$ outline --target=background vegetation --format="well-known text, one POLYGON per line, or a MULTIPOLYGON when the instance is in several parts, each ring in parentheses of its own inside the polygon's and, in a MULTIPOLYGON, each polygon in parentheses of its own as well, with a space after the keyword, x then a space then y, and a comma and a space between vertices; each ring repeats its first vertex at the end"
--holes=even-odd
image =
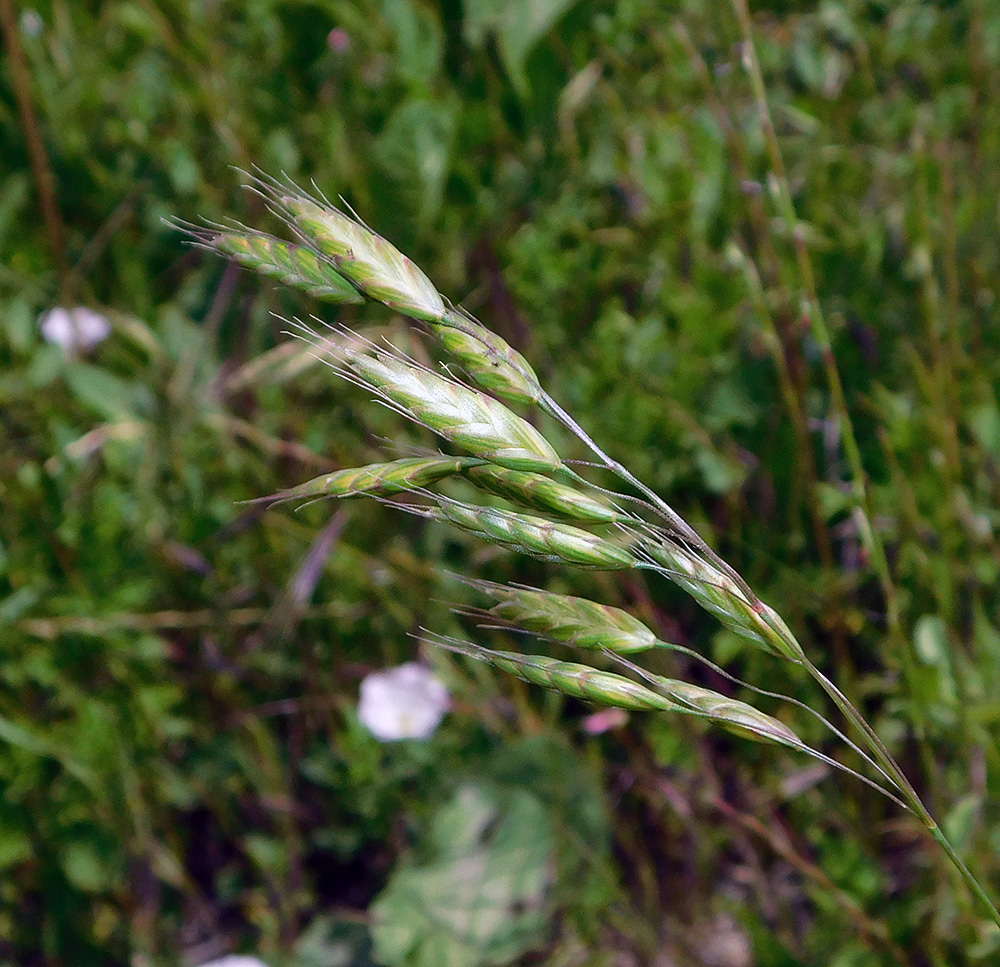
MULTIPOLYGON (((404 427, 289 345, 273 315, 321 309, 184 245, 161 219, 232 216, 264 227, 267 215, 234 166, 286 172, 348 202, 533 362, 551 391, 611 451, 674 503, 792 624, 814 659, 865 709, 994 898, 999 894, 1000 543, 1000 341, 995 324, 1000 273, 1000 8, 986 0, 834 0, 753 5, 757 45, 779 141, 886 547, 896 628, 887 621, 887 593, 861 548, 836 412, 803 305, 809 287, 773 195, 773 174, 730 6, 706 0, 244 0, 46 0, 0 3, 5 15, 0 98, 0 958, 29 966, 195 963, 229 950, 255 951, 277 965, 797 965, 968 964, 993 962, 1000 945, 916 823, 857 783, 765 748, 650 715, 592 736, 585 709, 441 654, 428 655, 453 691, 455 710, 430 742, 380 745, 355 718, 359 678, 414 656, 416 627, 456 628, 441 568, 586 592, 625 606, 749 680, 774 679, 772 668, 667 586, 556 572, 365 502, 289 511, 239 503, 333 468, 371 461, 382 436, 403 440, 404 427), (39 335, 41 312, 82 303, 106 313, 114 330, 92 354, 71 356, 39 335)), ((677 659, 662 666, 724 690, 733 686, 677 659)), ((791 675, 777 686, 818 707, 816 689, 791 675)), ((322 311, 351 324, 386 317, 365 308, 322 311)))

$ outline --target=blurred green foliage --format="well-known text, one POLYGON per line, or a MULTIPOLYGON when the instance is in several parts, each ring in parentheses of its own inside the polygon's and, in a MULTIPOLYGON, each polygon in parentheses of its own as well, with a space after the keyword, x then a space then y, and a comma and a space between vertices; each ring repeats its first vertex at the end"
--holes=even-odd
MULTIPOLYGON (((998 811, 1000 348, 995 322, 1000 271, 1000 9, 984 0, 843 0, 756 4, 757 41, 775 121, 899 594, 904 641, 886 636, 884 603, 848 508, 847 472, 816 345, 802 319, 803 280, 770 194, 768 158, 728 6, 703 0, 439 0, 43 0, 19 5, 0 71, 0 791, 0 958, 21 965, 173 964, 239 948, 300 965, 369 963, 366 910, 399 911, 407 880, 443 868, 434 844, 462 789, 478 789, 483 815, 506 815, 474 849, 523 835, 538 878, 502 900, 521 909, 506 938, 481 935, 480 961, 568 964, 705 963, 727 916, 759 965, 986 964, 1000 946, 909 821, 854 782, 821 778, 808 764, 675 722, 644 718, 597 738, 580 730, 581 709, 431 654, 454 691, 457 709, 431 742, 382 747, 355 720, 357 681, 368 671, 412 657, 411 630, 452 627, 439 568, 537 582, 618 602, 757 682, 774 672, 671 590, 603 576, 561 575, 368 504, 268 510, 240 503, 334 468, 373 460, 382 438, 422 440, 313 365, 274 316, 320 309, 185 247, 163 217, 267 219, 237 168, 284 172, 347 202, 534 362, 550 390, 612 453, 673 501, 793 624, 812 654, 865 709, 995 897, 1000 879, 998 811), (37 318, 54 305, 101 309, 114 331, 88 356, 42 341, 37 318), (528 810, 530 831, 503 825, 528 810)), ((400 955, 377 930, 375 950, 387 964, 429 963, 400 955)), ((385 320, 375 310, 350 308, 335 317, 352 325, 385 320)), ((433 942, 411 910, 394 925, 433 942)), ((821 701, 803 681, 780 683, 803 702, 821 701)))

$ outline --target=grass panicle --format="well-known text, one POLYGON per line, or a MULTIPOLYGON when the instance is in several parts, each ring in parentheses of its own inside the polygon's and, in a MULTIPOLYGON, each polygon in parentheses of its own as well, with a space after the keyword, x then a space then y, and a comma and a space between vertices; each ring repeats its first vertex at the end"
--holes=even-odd
POLYGON ((313 198, 295 185, 255 177, 254 184, 294 232, 325 256, 351 284, 371 299, 426 324, 442 345, 478 385, 512 403, 538 403, 544 396, 538 377, 523 355, 465 311, 449 305, 427 276, 405 255, 358 220, 326 202, 313 198))
POLYGON ((373 392, 381 402, 467 452, 472 456, 419 458, 338 471, 276 495, 276 499, 330 495, 387 497, 408 490, 433 502, 395 504, 412 513, 449 523, 490 543, 556 564, 610 570, 633 569, 657 572, 681 587, 728 628, 774 656, 802 667, 820 685, 859 734, 863 750, 841 736, 889 784, 887 788, 805 744, 783 722, 746 703, 699 686, 653 674, 632 664, 622 655, 668 644, 626 612, 583 599, 526 588, 476 584, 498 602, 480 615, 498 624, 585 649, 598 649, 643 679, 643 683, 587 665, 540 656, 494 651, 446 638, 445 646, 567 695, 621 708, 668 711, 701 717, 734 733, 806 753, 873 786, 920 819, 999 926, 1000 913, 962 861, 879 736, 840 690, 810 661, 788 626, 665 500, 604 451, 563 407, 543 390, 534 371, 518 352, 467 313, 454 309, 412 261, 356 219, 292 186, 257 178, 256 186, 304 244, 291 244, 247 230, 195 234, 197 241, 250 267, 336 301, 356 301, 358 293, 424 323, 483 392, 420 365, 389 344, 377 345, 346 329, 333 327, 326 338, 296 319, 293 334, 310 342, 319 356, 344 378, 373 392), (578 489, 590 485, 573 470, 537 429, 490 394, 518 404, 531 404, 560 423, 640 496, 629 498, 664 522, 658 526, 578 489), (523 507, 585 523, 617 527, 615 539, 530 514, 467 503, 427 491, 427 486, 461 473, 478 487, 523 507))

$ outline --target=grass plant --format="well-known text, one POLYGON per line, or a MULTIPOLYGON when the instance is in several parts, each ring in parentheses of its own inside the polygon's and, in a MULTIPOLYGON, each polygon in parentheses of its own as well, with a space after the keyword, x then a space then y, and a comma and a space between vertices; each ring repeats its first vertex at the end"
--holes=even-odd
MULTIPOLYGON (((862 779, 917 817, 1000 928, 1000 912, 960 857, 882 740, 842 691, 811 661, 790 628, 663 498, 612 458, 541 386, 531 366, 501 338, 464 311, 455 310, 412 261, 356 218, 290 183, 255 177, 253 184, 297 240, 286 244, 237 225, 223 233, 187 229, 197 243, 312 293, 324 278, 323 298, 353 302, 358 294, 424 324, 449 359, 441 373, 411 359, 387 341, 374 341, 344 328, 290 320, 290 334, 308 342, 316 356, 345 379, 373 392, 379 401, 467 454, 434 454, 345 470, 275 495, 275 499, 407 494, 413 498, 394 505, 410 513, 453 525, 489 543, 556 564, 598 569, 650 571, 677 584, 732 632, 811 675, 854 729, 860 746, 848 741, 872 774, 864 776, 803 742, 785 723, 748 704, 711 690, 644 671, 622 655, 660 644, 657 635, 625 612, 590 600, 552 594, 540 589, 471 583, 499 602, 485 617, 512 630, 602 654, 641 680, 586 664, 492 649, 430 633, 427 639, 568 696, 622 709, 661 711, 701 717, 738 735, 799 750, 862 779), (508 406, 531 406, 577 438, 633 495, 617 494, 589 481, 535 426, 508 406), (506 500, 514 509, 464 501, 436 488, 461 475, 506 500), (279 264, 308 264, 308 273, 278 269, 279 264), (540 506, 565 522, 524 512, 540 506), (449 367, 458 364, 469 382, 463 382, 449 367)), ((839 379, 827 340, 820 339, 834 396, 842 401, 839 379)), ((859 511, 865 520, 866 494, 860 469, 852 460, 859 511)), ((747 33, 747 61, 762 100, 759 73, 747 33)), ((885 562, 869 524, 863 529, 876 557, 885 562)), ((821 338, 825 330, 816 306, 809 310, 821 338)), ((736 3, 748 31, 745 5, 736 3)))
POLYGON ((639 671, 709 689, 770 715, 810 746, 892 790, 892 784, 811 712, 852 736, 836 703, 754 609, 756 597, 780 612, 810 660, 864 716, 988 894, 1000 896, 1000 232, 1000 5, 981 0, 823 0, 822 4, 537 0, 540 17, 511 17, 507 1, 339 0, 314 3, 167 0, 1 2, 0 139, 0 493, 0 961, 42 967, 173 967, 238 951, 289 967, 368 962, 373 942, 389 967, 440 967, 442 948, 497 963, 704 965, 718 937, 759 967, 982 967, 1000 956, 1000 932, 911 811, 790 746, 733 737, 703 715, 601 711, 444 648, 416 646, 453 691, 454 709, 427 743, 381 745, 357 720, 358 680, 414 657, 413 635, 585 665, 667 697, 639 671), (539 432, 562 462, 555 471, 505 468, 398 416, 397 403, 329 377, 312 342, 282 336, 297 313, 330 350, 374 343, 390 360, 482 391, 539 432), (415 327, 364 293, 387 250, 313 195, 282 183, 286 218, 340 223, 361 245, 326 255, 266 214, 280 200, 238 171, 255 167, 340 191, 398 249, 382 297, 425 317, 415 327), (530 888, 509 891, 496 919, 508 939, 460 927, 488 899, 457 874, 475 866, 489 887, 534 870, 530 888), (102 320, 103 342, 53 343, 51 322, 76 306, 102 320), (198 213, 195 243, 228 251, 229 262, 185 245, 162 217, 198 213), (640 562, 608 570, 565 563, 593 555, 596 539, 640 562), (455 855, 452 831, 472 813, 493 833, 455 855), (392 932, 423 934, 425 957, 386 944, 392 932), (557 406, 589 433, 607 460, 564 427, 557 406), (615 460, 656 496, 607 471, 615 460))

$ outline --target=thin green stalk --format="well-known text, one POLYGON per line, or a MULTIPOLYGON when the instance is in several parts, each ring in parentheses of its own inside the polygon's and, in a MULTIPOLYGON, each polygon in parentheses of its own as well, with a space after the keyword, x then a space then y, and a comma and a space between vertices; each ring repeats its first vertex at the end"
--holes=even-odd
MULTIPOLYGON (((928 336, 932 349, 930 367, 932 424, 946 458, 944 464, 947 492, 957 495, 962 485, 962 463, 959 439, 960 404, 956 376, 962 350, 958 342, 957 307, 957 274, 954 264, 955 259, 954 242, 948 246, 949 258, 945 260, 945 271, 949 281, 947 311, 942 311, 941 296, 934 272, 935 248, 929 211, 931 203, 928 170, 931 160, 926 149, 924 131, 918 130, 915 141, 919 175, 916 179, 919 224, 926 258, 921 269, 921 288, 926 318, 928 336), (946 327, 948 339, 942 338, 946 327)), ((947 573, 954 576, 962 573, 957 558, 956 531, 961 527, 954 500, 938 502, 937 511, 940 516, 941 552, 947 563, 947 573)), ((961 659, 948 653, 949 666, 958 691, 957 715, 962 732, 968 734, 969 687, 961 659)), ((955 623, 957 589, 951 581, 939 581, 935 587, 941 612, 949 626, 955 623)), ((946 212, 950 207, 950 179, 945 177, 944 195, 946 212)))
POLYGON ((0 0, 0 33, 9 62, 11 81, 20 114, 30 165, 38 196, 42 218, 61 290, 65 290, 69 273, 65 249, 65 226, 58 202, 54 176, 32 95, 32 77, 20 41, 20 32, 12 0, 0 0))
POLYGON ((806 659, 804 664, 811 675, 834 702, 844 715, 860 732, 868 748, 883 771, 895 784, 906 803, 943 850, 970 890, 981 902, 994 922, 1000 927, 1000 911, 962 860, 906 776, 873 728, 861 714, 829 679, 806 659))
POLYGON ((806 502, 820 559, 825 570, 833 571, 834 561, 829 530, 816 494, 819 480, 803 406, 785 354, 785 347, 776 323, 767 304, 763 284, 756 267, 748 255, 734 243, 733 257, 742 267, 754 310, 760 322, 764 342, 775 365, 779 388, 795 434, 799 460, 799 477, 804 480, 803 495, 798 487, 792 497, 796 502, 803 497, 806 502))
POLYGON ((899 626, 899 606, 884 547, 871 524, 872 511, 860 449, 857 441, 832 347, 832 341, 818 297, 814 273, 792 198, 782 155, 768 104, 764 83, 753 39, 751 22, 746 0, 732 0, 743 36, 743 59, 751 84, 761 121, 773 174, 779 208, 792 233, 795 254, 804 290, 804 300, 811 331, 819 347, 835 413, 839 422, 844 451, 851 469, 851 490, 855 505, 860 512, 859 521, 862 540, 870 555, 885 597, 888 625, 895 636, 899 626))
POLYGON ((759 606, 759 599, 744 579, 714 551, 696 531, 654 491, 631 473, 626 467, 608 455, 589 435, 547 392, 543 392, 539 405, 568 429, 596 455, 605 467, 644 495, 650 502, 656 512, 666 520, 678 535, 704 555, 736 584, 752 606, 759 606))
MULTIPOLYGON (((931 196, 928 170, 932 162, 926 143, 927 137, 921 124, 914 135, 914 151, 917 163, 916 191, 917 215, 923 251, 918 262, 928 337, 932 348, 933 400, 942 421, 938 426, 941 446, 946 456, 946 467, 952 479, 948 482, 954 487, 960 478, 961 464, 957 429, 958 415, 960 411, 956 375, 961 353, 953 301, 957 296, 949 298, 947 313, 942 311, 940 290, 934 272, 935 254, 934 234, 930 216, 931 196), (948 339, 943 338, 946 327, 948 339)), ((951 294, 958 283, 953 270, 950 275, 954 280, 949 287, 951 294)))
MULTIPOLYGON (((752 192, 746 199, 748 213, 765 265, 766 278, 762 279, 752 258, 734 243, 739 262, 744 271, 753 306, 760 320, 765 344, 774 362, 780 390, 796 437, 797 471, 805 486, 793 488, 789 519, 796 521, 799 501, 806 503, 821 563, 826 570, 833 571, 834 561, 830 533, 817 496, 818 470, 807 430, 803 378, 796 379, 796 373, 802 371, 801 352, 787 325, 779 326, 775 312, 766 304, 765 287, 785 283, 786 272, 772 240, 763 196, 752 192), (790 360, 796 364, 794 373, 790 360)), ((675 22, 675 33, 688 55, 702 86, 704 95, 724 133, 736 175, 742 180, 751 180, 752 174, 745 142, 736 129, 716 92, 709 69, 682 22, 675 22)), ((835 629, 835 646, 840 667, 851 663, 844 642, 843 628, 835 629)))
MULTIPOLYGON (((751 20, 746 0, 731 0, 742 32, 744 62, 752 87, 772 169, 772 180, 780 212, 791 232, 794 250, 803 288, 803 300, 811 331, 819 347, 833 410, 839 424, 843 449, 850 468, 850 486, 856 521, 862 542, 869 555, 884 598, 889 636, 901 658, 906 681, 911 684, 916 680, 916 662, 912 643, 904 633, 900 615, 900 604, 884 545, 872 524, 873 506, 866 482, 866 474, 832 346, 830 334, 818 296, 814 272, 792 197, 782 154, 768 104, 765 86, 754 42, 751 20)), ((921 740, 927 731, 923 707, 915 702, 912 707, 914 726, 921 740)), ((920 741, 920 751, 925 771, 932 781, 937 772, 928 755, 925 743, 920 741)))
MULTIPOLYGON (((832 341, 818 297, 814 272, 794 206, 782 155, 768 104, 764 82, 756 52, 747 0, 731 0, 742 32, 744 62, 756 101, 774 177, 777 202, 782 215, 791 230, 794 249, 804 289, 804 301, 811 330, 820 350, 834 411, 839 421, 844 451, 851 469, 851 489, 862 539, 869 553, 883 592, 890 636, 900 644, 906 671, 912 681, 913 659, 911 647, 902 632, 898 599, 884 546, 872 525, 872 506, 861 456, 832 347, 832 341)), ((999 927, 1000 912, 958 855, 907 778, 870 725, 832 682, 806 660, 807 668, 849 721, 859 730, 874 757, 893 779, 910 807, 942 848, 975 896, 979 898, 999 927)))

